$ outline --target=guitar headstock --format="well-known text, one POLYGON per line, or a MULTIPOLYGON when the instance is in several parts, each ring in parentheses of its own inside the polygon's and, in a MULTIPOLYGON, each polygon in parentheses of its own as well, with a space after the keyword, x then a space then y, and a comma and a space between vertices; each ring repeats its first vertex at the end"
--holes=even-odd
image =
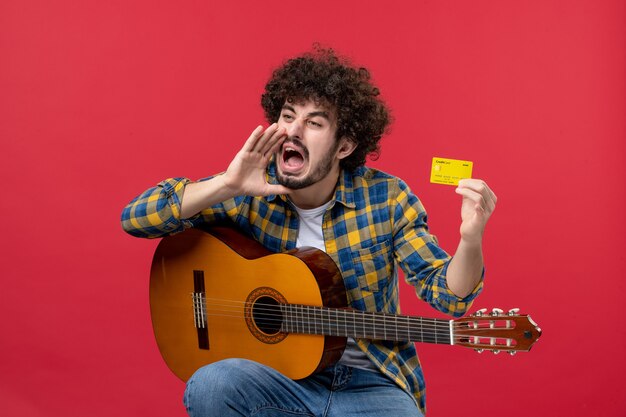
POLYGON ((453 332, 454 344, 474 349, 480 353, 485 350, 490 350, 495 354, 505 351, 512 355, 519 351, 529 351, 532 346, 539 338, 541 334, 541 330, 529 315, 519 314, 519 308, 512 309, 507 313, 500 309, 494 308, 491 313, 487 313, 486 309, 482 309, 469 316, 462 318, 453 321, 453 332))

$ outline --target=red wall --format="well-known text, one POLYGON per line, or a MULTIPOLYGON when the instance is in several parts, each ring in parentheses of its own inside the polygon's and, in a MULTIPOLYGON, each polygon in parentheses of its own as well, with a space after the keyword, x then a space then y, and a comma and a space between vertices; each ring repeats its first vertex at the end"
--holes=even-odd
MULTIPOLYGON (((315 40, 331 46, 371 69, 397 120, 375 165, 403 177, 421 197, 429 212, 432 230, 452 252, 458 239, 460 200, 451 187, 429 184, 430 158, 438 156, 473 160, 476 176, 487 180, 500 198, 486 235, 487 286, 474 307, 520 307, 539 323, 545 334, 530 353, 499 356, 446 346, 418 346, 427 376, 429 416, 540 416, 624 416, 625 331, 623 325, 625 222, 625 9, 623 0, 541 1, 412 1, 392 2, 319 0, 310 4, 278 1, 4 1, 0 6, 0 176, 3 180, 0 312, 0 407, 5 416, 183 416, 182 385, 162 363, 152 336, 147 299, 147 283, 151 254, 157 242, 133 239, 121 231, 118 218, 122 207, 136 194, 167 176, 201 177, 224 169, 249 132, 262 120, 258 97, 271 70, 285 58, 308 49, 315 40)), ((438 316, 404 287, 402 298, 405 312, 438 316)))

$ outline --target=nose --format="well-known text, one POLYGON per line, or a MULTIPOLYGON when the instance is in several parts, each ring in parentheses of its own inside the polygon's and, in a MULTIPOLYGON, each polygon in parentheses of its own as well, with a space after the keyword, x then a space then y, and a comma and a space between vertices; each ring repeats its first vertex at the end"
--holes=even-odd
POLYGON ((299 119, 295 119, 289 123, 285 126, 286 132, 289 138, 296 138, 301 139, 302 134, 303 122, 299 119))

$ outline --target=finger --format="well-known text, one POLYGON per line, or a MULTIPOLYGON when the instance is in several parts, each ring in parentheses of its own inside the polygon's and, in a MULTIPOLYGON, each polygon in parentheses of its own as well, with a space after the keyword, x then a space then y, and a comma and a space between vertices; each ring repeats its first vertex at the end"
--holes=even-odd
POLYGON ((460 188, 460 187, 455 190, 456 193, 461 195, 465 198, 475 203, 475 209, 488 209, 488 204, 484 196, 480 193, 468 188, 460 188))
POLYGON ((470 178, 466 178, 464 179, 459 180, 458 186, 462 188, 469 188, 476 191, 480 192, 484 190, 488 190, 489 188, 485 181, 478 179, 470 178))
POLYGON ((256 129, 249 139, 249 144, 245 151, 257 153, 262 153, 261 151, 267 139, 272 136, 279 126, 275 123, 267 127, 264 131, 261 127, 261 131, 259 133, 256 129))
POLYGON ((484 198, 482 194, 474 190, 467 188, 458 187, 455 191, 458 194, 462 195, 463 197, 468 199, 477 203, 481 203, 484 202, 484 198))
POLYGON ((497 197, 493 191, 488 187, 487 188, 486 192, 487 191, 485 200, 487 201, 490 212, 493 212, 495 209, 497 201, 497 197))
POLYGON ((497 201, 497 198, 495 194, 489 187, 485 181, 478 179, 463 179, 459 181, 459 188, 464 189, 470 189, 482 195, 485 201, 489 207, 494 208, 497 201))
POLYGON ((275 122, 267 128, 256 142, 254 147, 252 151, 260 154, 264 154, 267 143, 275 134, 279 128, 275 122))
POLYGON ((246 152, 250 151, 255 148, 256 143, 262 135, 263 130, 263 126, 259 125, 251 134, 244 144, 243 148, 242 146, 242 151, 246 151, 246 152))
POLYGON ((263 146, 259 151, 265 156, 271 156, 277 149, 287 137, 285 128, 279 127, 266 141, 264 141, 263 146))

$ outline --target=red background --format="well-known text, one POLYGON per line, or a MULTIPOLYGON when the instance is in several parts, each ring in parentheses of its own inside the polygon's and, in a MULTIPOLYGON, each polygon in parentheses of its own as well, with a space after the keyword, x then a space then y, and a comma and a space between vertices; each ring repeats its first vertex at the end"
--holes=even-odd
MULTIPOLYGON (((294 2, 274 1, 4 1, 0 5, 0 174, 3 181, 0 316, 0 405, 3 415, 36 416, 183 416, 182 385, 162 363, 152 336, 147 295, 149 264, 157 241, 136 240, 124 234, 119 225, 120 210, 133 196, 167 176, 201 177, 222 170, 262 117, 258 97, 271 70, 286 58, 306 50, 318 40, 370 68, 397 120, 390 135, 384 139, 381 159, 371 164, 405 178, 429 210, 431 229, 451 252, 458 239, 460 200, 451 187, 428 183, 431 157, 436 156, 473 160, 475 176, 486 179, 500 199, 486 234, 487 287, 473 307, 520 307, 537 321, 545 333, 530 353, 497 356, 454 347, 418 345, 427 378, 429 416, 529 415, 614 416, 626 414, 623 308, 625 269, 625 55, 626 13, 623 1, 339 1, 294 2)), ((403 287, 404 313, 438 316, 403 287)))

